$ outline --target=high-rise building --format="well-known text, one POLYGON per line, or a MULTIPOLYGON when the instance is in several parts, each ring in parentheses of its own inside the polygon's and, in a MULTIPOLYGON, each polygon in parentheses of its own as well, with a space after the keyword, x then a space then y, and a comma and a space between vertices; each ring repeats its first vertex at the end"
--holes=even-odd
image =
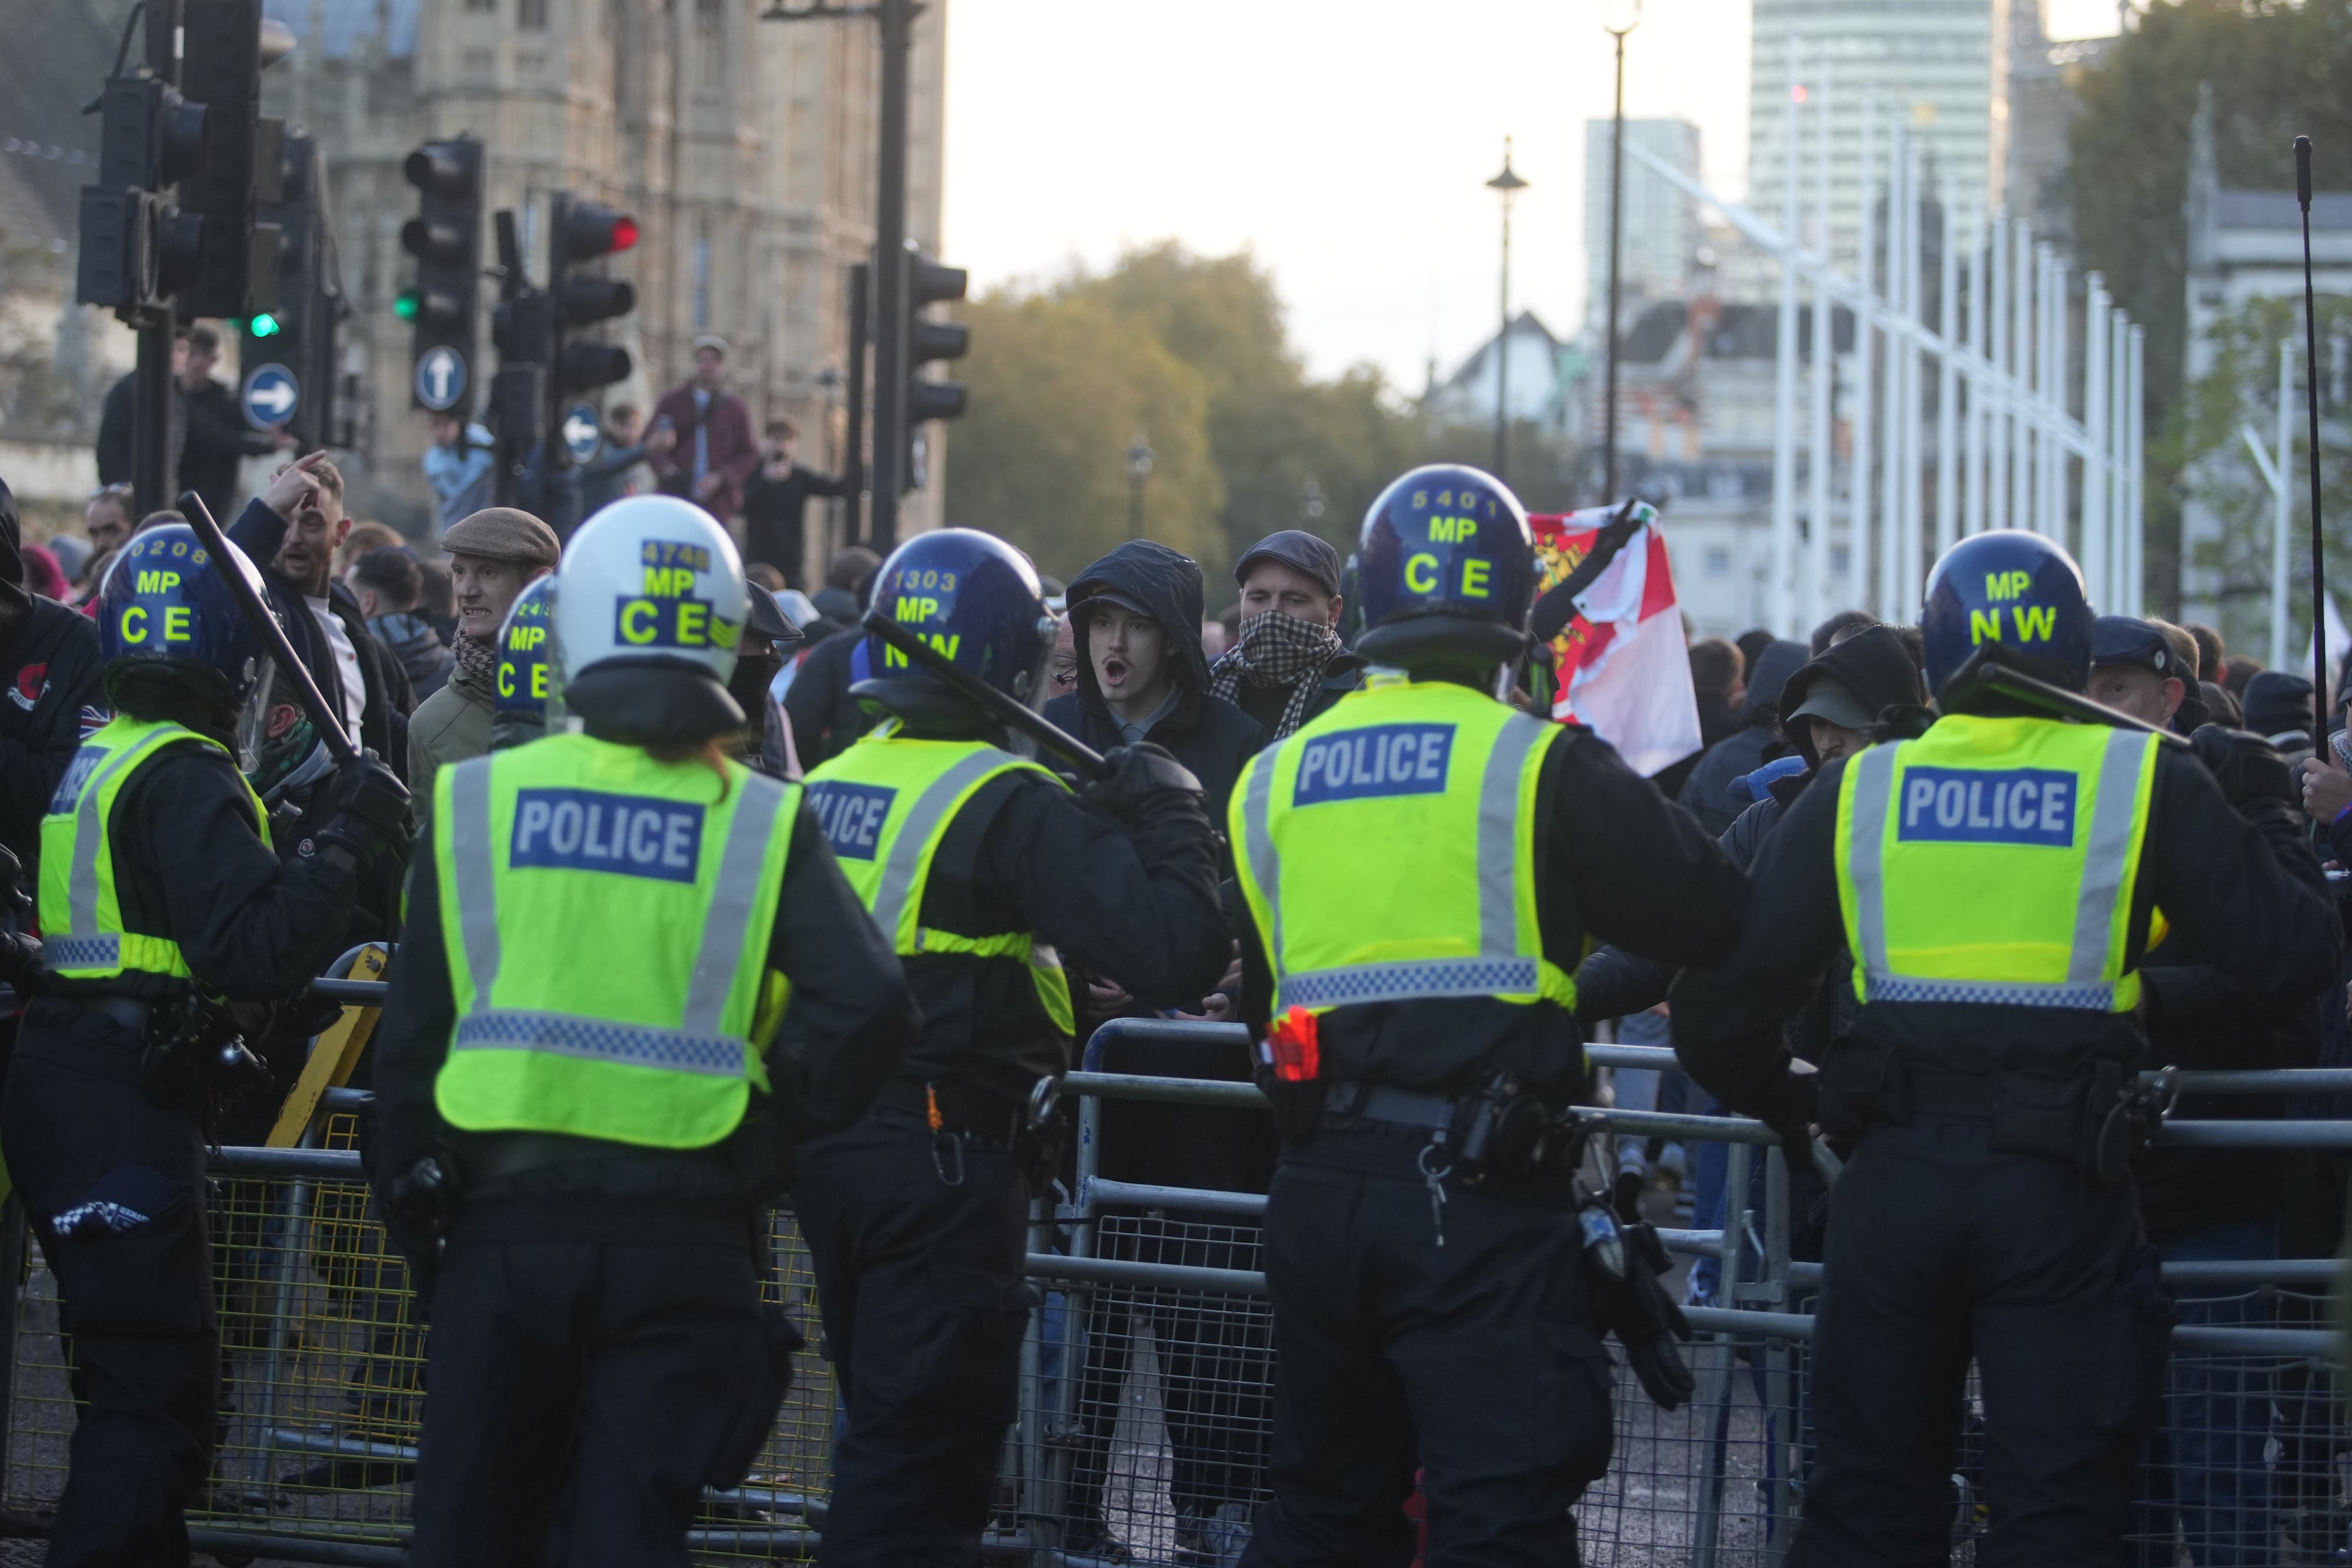
MULTIPOLYGON (((1957 210, 1964 215, 2000 208, 2008 164, 2011 57, 2021 27, 2039 39, 2041 0, 1752 0, 1750 138, 1748 205, 1776 224, 1781 214, 1787 164, 1784 109, 1789 100, 1788 50, 1792 37, 1799 47, 1798 88, 1810 98, 1827 89, 1830 124, 1832 256, 1843 267, 1853 263, 1864 183, 1860 156, 1865 105, 1875 106, 1873 186, 1883 180, 1891 127, 1899 124, 1924 146, 1930 194, 1936 182, 1949 180, 1957 210)), ((1798 168, 1801 204, 1810 211, 1818 154, 1812 115, 1806 115, 1798 168)))
MULTIPOLYGON (((346 370, 366 384, 373 427, 357 433, 371 472, 391 492, 425 501, 418 464, 427 435, 410 399, 409 328, 391 308, 411 269, 399 234, 417 198, 401 172, 405 153, 425 141, 467 131, 484 141, 488 206, 515 208, 529 272, 544 283, 550 194, 562 189, 634 214, 645 237, 611 265, 636 286, 637 309, 619 325, 637 369, 604 398, 641 407, 691 372, 693 339, 713 332, 730 342, 729 381, 758 423, 788 416, 801 426, 803 460, 837 469, 847 328, 846 268, 867 256, 874 236, 879 67, 870 20, 763 21, 759 0, 266 0, 304 45, 265 78, 265 108, 317 136, 330 172, 336 247, 352 309, 346 370)), ((933 255, 940 245, 945 5, 930 3, 919 13, 910 66, 908 237, 933 255)), ((906 502, 907 528, 936 525, 940 442, 933 431, 931 486, 906 502)))
MULTIPOLYGON (((1696 202, 1630 153, 1636 147, 1696 180, 1700 167, 1700 131, 1694 123, 1671 118, 1625 120, 1626 147, 1622 196, 1620 277, 1622 308, 1629 310, 1646 301, 1681 298, 1688 288, 1702 232, 1696 202)), ((1598 119, 1586 120, 1584 219, 1588 321, 1598 327, 1605 316, 1609 280, 1612 120, 1598 119)))

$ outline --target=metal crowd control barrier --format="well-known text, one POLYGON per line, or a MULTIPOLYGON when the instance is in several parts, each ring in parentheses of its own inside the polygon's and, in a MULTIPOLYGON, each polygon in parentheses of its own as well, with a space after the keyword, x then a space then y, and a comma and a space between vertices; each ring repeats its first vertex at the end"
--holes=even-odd
MULTIPOLYGON (((1020 1400, 984 1548, 991 1562, 1232 1563, 1263 1491, 1272 1401, 1273 1317, 1257 1247, 1263 1197, 1105 1178, 1102 1104, 1114 1100, 1262 1112, 1265 1102, 1248 1082, 1138 1077, 1092 1071, 1118 1041, 1247 1049, 1237 1026, 1124 1019, 1104 1027, 1065 1088, 1079 1103, 1071 1185, 1034 1206, 1028 1271, 1043 1289, 1022 1350, 1020 1400)), ((371 1216, 355 1144, 365 1093, 327 1084, 294 1145, 216 1150, 212 1212, 224 1368, 220 1453, 190 1524, 196 1546, 232 1564, 256 1556, 327 1563, 398 1563, 407 1531, 425 1348, 402 1264, 371 1216)), ((1691 1310, 1696 1396, 1671 1415, 1653 1406, 1622 1368, 1617 1376, 1615 1464, 1577 1507, 1585 1561, 1624 1568, 1769 1568, 1787 1552, 1811 1456, 1810 1312, 1820 1266, 1790 1259, 1789 1176, 1769 1129, 1742 1118, 1611 1112, 1610 1130, 1726 1145, 1727 1223, 1664 1232, 1674 1252, 1717 1260, 1724 1304, 1691 1310)), ((2334 1264, 2297 1260, 2174 1265, 2176 1284, 2235 1291, 2176 1335, 2174 1418, 2150 1452, 2135 1526, 2145 1561, 2206 1560, 2246 1539, 2234 1561, 2328 1560, 2352 1522, 2341 1460, 2352 1439, 2337 1407, 2326 1333, 2267 1325, 2269 1318, 2317 1322, 2334 1264)), ((708 1494, 690 1542, 700 1563, 806 1560, 823 1531, 836 1406, 807 1259, 788 1212, 772 1225, 772 1292, 811 1341, 765 1449, 740 1488, 708 1494)), ((13 1297, 0 1528, 37 1534, 62 1486, 75 1403, 53 1281, 14 1218, 0 1235, 0 1277, 23 1282, 13 1297)), ((1951 1501, 1955 1561, 1970 1561, 1985 1521, 1980 1405, 1971 1385, 1951 1501)), ((2352 1147, 2347 1123, 2176 1123, 2165 1143, 2247 1147, 2278 1126, 2309 1129, 2320 1147, 2352 1147)), ((2199 1094, 2352 1089, 2352 1072, 2197 1074, 2199 1094)), ((1664 1049, 1597 1045, 1592 1059, 1614 1068, 1672 1066, 1664 1049)), ((381 998, 348 978, 328 983, 356 1007, 381 998)))

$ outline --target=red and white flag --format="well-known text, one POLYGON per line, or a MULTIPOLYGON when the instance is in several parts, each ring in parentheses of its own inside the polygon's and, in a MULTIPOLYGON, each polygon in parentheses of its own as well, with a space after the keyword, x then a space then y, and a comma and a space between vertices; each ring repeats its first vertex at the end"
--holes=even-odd
MULTIPOLYGON (((1665 546, 1653 507, 1637 501, 1634 515, 1640 525, 1613 560, 1575 601, 1579 613, 1552 645, 1556 659, 1553 717, 1582 723, 1610 743, 1636 772, 1651 776, 1700 749, 1702 738, 1685 635, 1665 546)), ((1598 531, 1620 508, 1603 506, 1566 514, 1531 517, 1541 586, 1547 589, 1562 580, 1590 553, 1598 531)))

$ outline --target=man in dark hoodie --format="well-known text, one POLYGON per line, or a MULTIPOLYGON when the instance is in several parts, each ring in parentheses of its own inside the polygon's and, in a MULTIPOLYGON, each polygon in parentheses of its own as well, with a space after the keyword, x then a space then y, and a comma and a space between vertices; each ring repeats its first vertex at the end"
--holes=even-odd
POLYGON ((1204 610, 1202 578, 1198 563, 1171 548, 1146 539, 1122 544, 1085 570, 1069 584, 1069 614, 1079 639, 1076 691, 1046 704, 1044 716, 1100 751, 1146 739, 1170 751, 1202 781, 1213 821, 1221 821, 1234 780, 1244 762, 1266 743, 1265 728, 1233 704, 1210 694, 1208 663, 1197 635, 1204 610))
POLYGON ((1731 783, 1760 768, 1777 737, 1777 725, 1784 684, 1807 662, 1807 645, 1790 641, 1774 641, 1759 653, 1747 679, 1745 697, 1739 712, 1745 727, 1708 748, 1685 781, 1677 798, 1712 835, 1721 836, 1748 805, 1731 795, 1731 783))

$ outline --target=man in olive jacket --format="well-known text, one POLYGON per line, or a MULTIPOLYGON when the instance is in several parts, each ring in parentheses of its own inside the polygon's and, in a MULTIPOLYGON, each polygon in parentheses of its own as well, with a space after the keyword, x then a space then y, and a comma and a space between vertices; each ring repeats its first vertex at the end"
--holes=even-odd
POLYGON ((524 586, 555 568, 562 549, 554 531, 538 517, 511 507, 490 507, 474 513, 447 528, 440 543, 448 553, 458 628, 453 647, 455 664, 447 682, 418 706, 408 726, 408 776, 414 801, 430 801, 434 775, 444 765, 487 754, 490 748, 498 631, 524 586))

